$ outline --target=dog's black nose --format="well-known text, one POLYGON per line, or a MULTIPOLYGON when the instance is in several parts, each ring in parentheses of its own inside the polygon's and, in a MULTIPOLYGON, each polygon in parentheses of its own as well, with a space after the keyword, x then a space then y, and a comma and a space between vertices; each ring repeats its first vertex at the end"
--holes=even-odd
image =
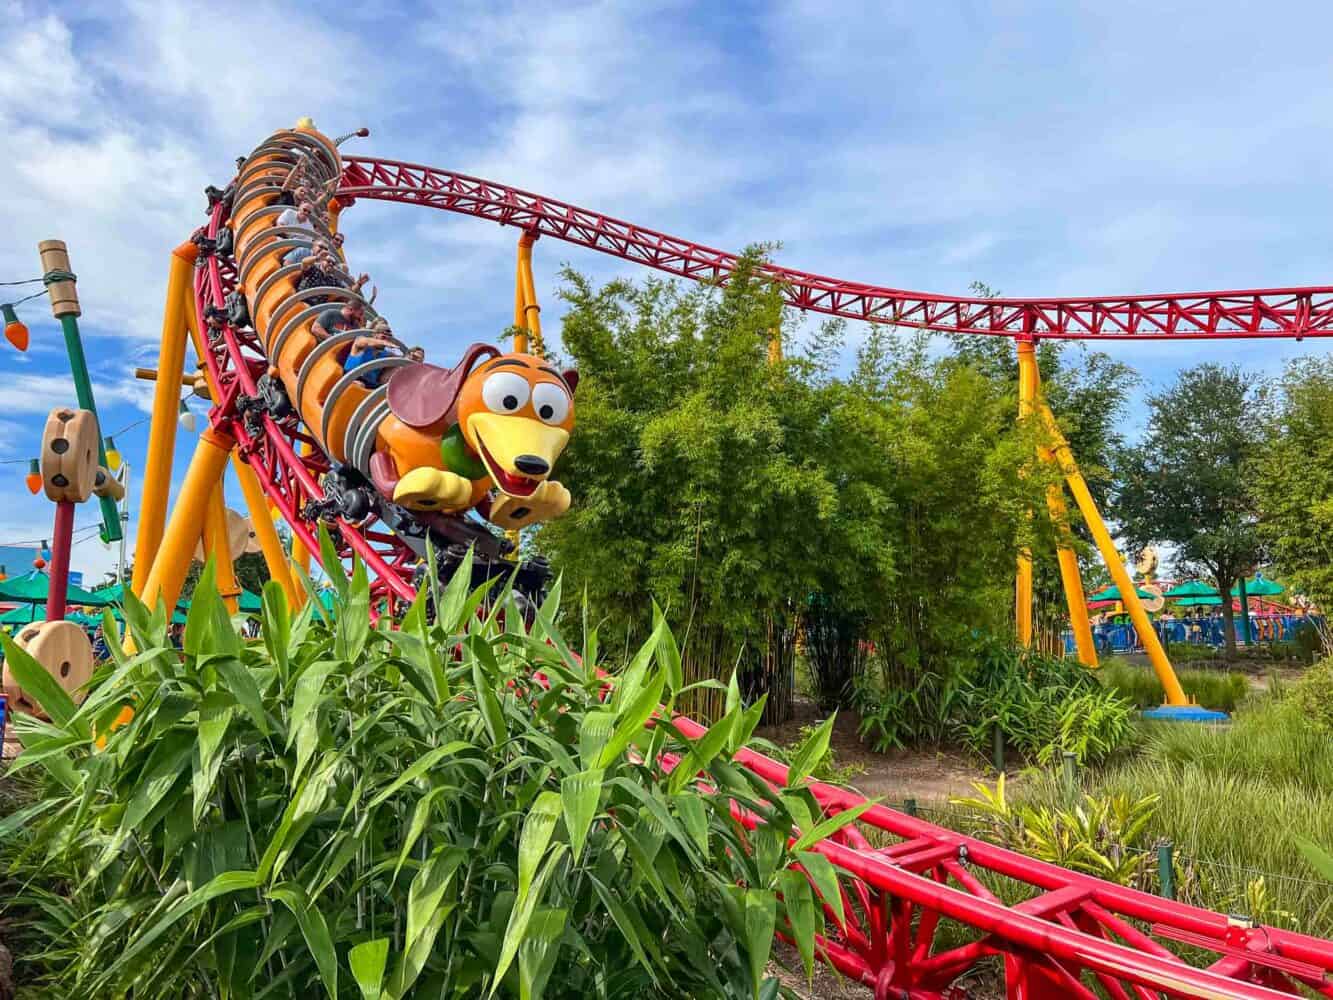
POLYGON ((550 468, 549 464, 545 459, 532 455, 518 455, 514 461, 515 467, 521 472, 530 476, 536 476, 548 473, 550 468))

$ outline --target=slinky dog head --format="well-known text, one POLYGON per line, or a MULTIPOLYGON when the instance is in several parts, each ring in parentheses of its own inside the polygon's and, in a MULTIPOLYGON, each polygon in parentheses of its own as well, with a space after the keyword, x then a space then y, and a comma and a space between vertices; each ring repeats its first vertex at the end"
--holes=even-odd
POLYGON ((567 442, 574 423, 573 393, 578 381, 577 371, 560 371, 538 356, 515 353, 502 355, 490 345, 473 344, 453 370, 422 363, 397 369, 388 382, 387 399, 393 413, 402 421, 429 434, 442 436, 452 424, 458 424, 469 448, 479 456, 498 489, 514 497, 529 497, 542 481, 546 480, 567 442))
POLYGON ((574 427, 573 393, 578 380, 576 371, 560 372, 540 357, 526 354, 508 354, 487 361, 469 375, 459 396, 457 406, 458 421, 467 443, 481 458, 499 489, 514 497, 529 497, 541 482, 548 478, 574 427))

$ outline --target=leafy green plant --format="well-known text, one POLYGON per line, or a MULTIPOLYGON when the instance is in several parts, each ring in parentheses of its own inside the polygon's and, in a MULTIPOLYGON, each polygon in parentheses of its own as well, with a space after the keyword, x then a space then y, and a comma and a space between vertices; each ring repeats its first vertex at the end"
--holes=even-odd
POLYGON ((114 653, 77 705, 23 652, 4 639, 9 666, 52 718, 16 720, 26 751, 13 767, 42 775, 36 800, 0 822, 0 843, 11 879, 3 904, 26 930, 23 976, 51 996, 228 997, 773 997, 779 988, 764 973, 775 928, 794 938, 808 971, 823 917, 810 880, 827 900, 841 900, 831 864, 809 849, 816 839, 856 819, 857 809, 825 819, 802 782, 828 747, 829 728, 821 726, 795 755, 792 790, 776 792, 746 778, 729 760, 758 724, 762 702, 745 708, 733 679, 722 719, 697 740, 687 738, 670 723, 670 707, 684 690, 679 650, 659 614, 647 640, 610 679, 599 673, 596 629, 586 629, 579 659, 552 620, 559 586, 527 629, 507 591, 482 614, 486 588, 469 593, 470 561, 444 587, 430 579, 397 628, 370 623, 366 570, 357 562, 348 580, 330 558, 338 599, 332 623, 315 600, 293 616, 276 584, 265 586, 262 639, 245 642, 229 620, 206 570, 190 610, 181 653, 167 643, 165 614, 128 599, 125 614, 138 654, 114 653), (108 732, 123 705, 136 709, 128 726, 108 732), (732 803, 758 819, 749 831, 734 817, 732 803))
MULTIPOLYGON (((830 745, 817 760, 810 772, 810 777, 814 780, 836 784, 845 785, 858 775, 864 773, 865 767, 854 762, 844 764, 840 762, 836 751, 830 745)), ((809 745, 811 740, 815 738, 820 727, 813 725, 803 725, 798 731, 798 744, 802 746, 809 745)), ((783 751, 779 755, 785 759, 790 759, 791 753, 783 751)))
POLYGON ((1063 808, 1012 802, 1006 794, 1004 774, 1000 774, 993 789, 980 782, 973 783, 977 796, 951 799, 951 805, 963 809, 977 835, 1046 861, 1127 886, 1148 887, 1153 861, 1144 839, 1159 802, 1155 795, 1136 798, 1124 795, 1099 796, 1085 795, 1079 803, 1063 808))
POLYGON ((1291 688, 1289 696, 1303 714, 1311 727, 1329 736, 1333 736, 1333 656, 1323 660, 1308 670, 1291 688))

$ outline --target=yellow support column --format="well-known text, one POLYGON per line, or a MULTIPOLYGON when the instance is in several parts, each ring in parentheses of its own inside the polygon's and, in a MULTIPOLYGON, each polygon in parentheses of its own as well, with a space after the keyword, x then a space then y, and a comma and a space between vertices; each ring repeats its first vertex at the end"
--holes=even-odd
POLYGON ((214 559, 216 587, 230 614, 237 614, 241 589, 236 578, 230 543, 222 476, 221 474, 209 498, 203 526, 203 549, 205 557, 214 559))
POLYGON ((172 252, 169 274, 147 455, 139 502, 138 525, 131 590, 141 597, 161 544, 166 517, 179 411, 180 383, 184 368, 186 333, 183 317, 188 304, 193 265, 199 248, 187 241, 172 252))
POLYGON ((271 578, 277 581, 286 595, 289 607, 298 607, 299 601, 289 569, 287 557, 273 523, 259 480, 252 467, 234 449, 231 458, 250 518, 271 578))
POLYGON ((234 441, 228 436, 209 428, 202 433, 174 508, 140 596, 150 608, 160 600, 170 609, 175 608, 198 541, 213 492, 220 484, 234 441))
MULTIPOLYGON (((1099 665, 1087 611, 1086 600, 1076 553, 1068 542, 1070 535, 1067 507, 1059 485, 1051 484, 1047 489, 1047 506, 1050 517, 1065 544, 1057 545, 1057 555, 1069 615, 1080 662, 1094 669, 1099 665)), ((1036 400, 1041 391, 1041 381, 1034 350, 1025 351, 1019 342, 1020 390, 1025 368, 1032 400, 1036 400)), ((1056 459, 1050 448, 1042 447, 1037 451, 1042 461, 1056 465, 1056 459)))
MULTIPOLYGON (((1019 551, 1017 559, 1015 593, 1016 630, 1018 642, 1025 647, 1031 647, 1033 638, 1033 571, 1031 551, 1025 547, 1019 551)), ((1035 344, 1032 339, 1017 341, 1019 372, 1019 420, 1026 420, 1032 416, 1036 395, 1035 372, 1035 344)))
POLYGON ((1167 705, 1188 705, 1189 701, 1182 688, 1138 595, 1130 573, 1121 561, 1112 537, 1101 517, 1091 494, 1053 414, 1044 403, 1039 403, 1039 413, 1052 444, 1052 449, 1081 513, 1091 532, 1142 642, 1165 694, 1167 705))
POLYGON ((518 245, 518 279, 523 305, 523 322, 517 325, 527 331, 531 353, 541 354, 544 348, 540 320, 540 308, 537 299, 532 269, 532 248, 537 236, 525 232, 520 238, 518 245))

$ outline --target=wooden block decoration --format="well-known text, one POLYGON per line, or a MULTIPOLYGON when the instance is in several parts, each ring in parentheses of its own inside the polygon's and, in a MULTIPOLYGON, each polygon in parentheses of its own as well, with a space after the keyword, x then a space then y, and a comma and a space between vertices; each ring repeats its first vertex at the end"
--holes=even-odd
MULTIPOLYGON (((91 642, 81 627, 69 621, 35 622, 21 629, 15 638, 16 643, 43 666, 54 679, 77 701, 84 695, 80 689, 90 680, 93 672, 94 660, 91 642)), ((6 666, 3 679, 5 693, 11 705, 18 704, 25 712, 45 718, 36 704, 22 692, 6 666)))
POLYGON ((121 501, 124 497, 125 493, 124 485, 104 468, 98 467, 94 478, 93 493, 99 497, 108 497, 117 502, 121 501))
MULTIPOLYGON (((228 508, 226 512, 229 551, 233 562, 242 555, 261 551, 257 537, 249 518, 232 509, 228 508)), ((206 558, 202 537, 194 549, 193 560, 202 564, 206 558)))
POLYGON ((261 551, 257 536, 249 517, 229 508, 226 512, 230 544, 234 559, 241 555, 257 553, 261 551))
POLYGON ((69 408, 58 408, 50 412, 43 435, 40 466, 46 498, 54 502, 69 501, 79 503, 86 501, 92 493, 99 465, 98 426, 94 415, 88 411, 69 408))
MULTIPOLYGON (((59 280, 48 286, 48 291, 54 317, 58 319, 64 315, 71 314, 77 317, 81 314, 76 285, 73 280, 59 280)), ((57 272, 70 273, 70 264, 66 244, 61 240, 53 239, 39 242, 38 249, 43 268, 46 273, 57 272)))

